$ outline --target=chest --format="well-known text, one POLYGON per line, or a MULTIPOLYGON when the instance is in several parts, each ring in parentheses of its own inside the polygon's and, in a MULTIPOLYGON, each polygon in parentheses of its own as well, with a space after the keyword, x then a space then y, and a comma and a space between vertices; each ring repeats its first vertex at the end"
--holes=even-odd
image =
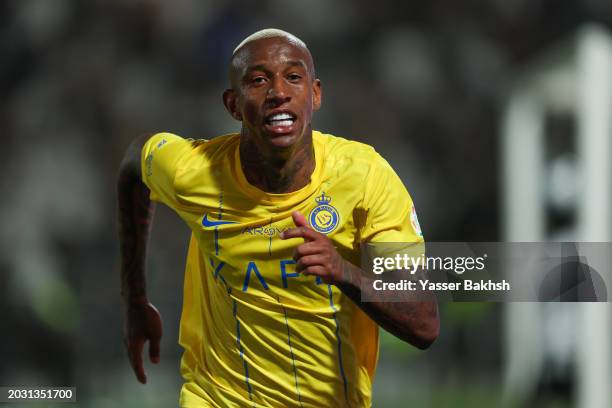
POLYGON ((358 188, 351 187, 340 174, 323 180, 307 194, 300 193, 289 195, 282 200, 263 200, 244 193, 232 179, 225 176, 211 177, 196 188, 191 187, 181 198, 192 210, 178 214, 185 220, 196 237, 206 266, 215 279, 221 279, 231 290, 254 296, 287 296, 294 293, 307 298, 327 297, 327 285, 311 276, 305 276, 297 272, 293 254, 296 247, 303 243, 302 239, 282 240, 280 233, 295 226, 291 217, 292 211, 298 211, 304 215, 312 229, 329 237, 342 256, 354 263, 358 262, 359 230, 358 208, 363 194, 358 188))

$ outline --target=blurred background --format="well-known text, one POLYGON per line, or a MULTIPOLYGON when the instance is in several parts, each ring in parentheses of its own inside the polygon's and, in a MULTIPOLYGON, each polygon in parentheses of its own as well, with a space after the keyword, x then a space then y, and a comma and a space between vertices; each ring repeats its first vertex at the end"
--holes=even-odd
MULTIPOLYGON (((76 386, 79 407, 176 407, 180 383, 177 337, 188 230, 171 211, 158 205, 153 234, 148 286, 151 301, 159 307, 165 322, 161 365, 146 365, 150 384, 139 385, 132 373, 123 349, 115 193, 116 174, 124 151, 134 137, 144 132, 170 131, 185 137, 206 138, 240 129, 221 106, 229 55, 240 40, 254 31, 271 26, 287 30, 302 38, 311 49, 324 90, 323 106, 314 119, 315 129, 371 144, 392 164, 412 194, 427 241, 582 240, 611 241, 610 193, 611 85, 609 28, 612 23, 612 3, 608 0, 328 1, 290 2, 274 0, 225 2, 208 0, 5 0, 0 3, 0 123, 3 157, 0 175, 5 196, 0 202, 0 315, 0 385, 76 386)), ((487 407, 496 406, 610 408, 610 305, 600 304, 589 310, 578 304, 540 304, 442 303, 442 336, 427 352, 419 352, 383 333, 381 355, 374 391, 374 407, 487 407), (584 315, 600 317, 583 325, 584 315), (584 337, 601 339, 594 343, 584 343, 584 337)))

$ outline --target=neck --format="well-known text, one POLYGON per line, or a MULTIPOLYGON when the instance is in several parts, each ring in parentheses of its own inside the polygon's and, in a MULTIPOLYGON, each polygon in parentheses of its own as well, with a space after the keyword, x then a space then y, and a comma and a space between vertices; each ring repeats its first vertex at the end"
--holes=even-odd
POLYGON ((287 193, 297 191, 308 184, 315 167, 315 159, 311 133, 305 134, 301 139, 300 143, 287 149, 275 150, 268 152, 262 151, 252 140, 243 133, 240 140, 239 152, 243 173, 250 184, 266 192, 273 193, 287 193))

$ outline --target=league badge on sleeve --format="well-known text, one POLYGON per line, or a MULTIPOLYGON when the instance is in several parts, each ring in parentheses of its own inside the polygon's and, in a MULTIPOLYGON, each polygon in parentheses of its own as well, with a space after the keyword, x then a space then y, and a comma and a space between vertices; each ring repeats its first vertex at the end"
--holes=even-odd
POLYGON ((312 228, 321 233, 328 234, 335 230, 339 222, 339 215, 336 209, 330 204, 332 197, 326 196, 324 192, 314 200, 319 204, 310 212, 308 219, 312 228))
POLYGON ((416 211, 414 204, 412 204, 410 222, 411 220, 411 225, 415 232, 419 237, 423 237, 422 231, 419 223, 416 211))

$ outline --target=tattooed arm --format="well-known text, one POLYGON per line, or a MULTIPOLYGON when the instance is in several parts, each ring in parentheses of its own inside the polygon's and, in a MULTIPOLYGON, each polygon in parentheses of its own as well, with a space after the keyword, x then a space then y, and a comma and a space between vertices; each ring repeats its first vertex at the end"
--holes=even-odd
POLYGON ((296 227, 282 233, 281 239, 303 238, 305 242, 297 247, 294 253, 294 258, 297 262, 296 271, 306 275, 315 275, 320 277, 324 282, 335 285, 369 316, 373 320, 382 327, 397 337, 421 349, 425 349, 430 346, 437 337, 439 332, 439 321, 437 304, 432 294, 432 301, 397 301, 393 302, 377 300, 372 284, 373 279, 367 276, 362 270, 343 259, 334 247, 330 239, 310 228, 304 216, 298 212, 293 212, 293 219, 296 227), (365 289, 369 293, 363 293, 364 297, 369 295, 372 301, 362 302, 362 293, 365 289))
POLYGON ((387 331, 420 349, 427 349, 439 335, 439 320, 437 303, 432 295, 432 301, 411 301, 407 295, 404 301, 382 301, 377 299, 378 295, 373 286, 374 278, 366 275, 361 269, 342 259, 340 267, 343 276, 337 286, 371 318, 387 331), (366 302, 362 302, 362 296, 373 300, 366 302))
POLYGON ((141 180, 141 173, 140 156, 142 148, 149 136, 144 136, 137 139, 130 145, 121 164, 118 179, 118 204, 119 234, 121 261, 121 292, 125 307, 124 341, 130 362, 138 380, 142 383, 146 383, 146 376, 143 365, 142 356, 143 347, 146 341, 150 341, 149 350, 150 358, 153 363, 159 362, 160 348, 160 340, 162 333, 162 327, 161 318, 158 311, 148 300, 146 293, 146 258, 148 241, 154 210, 154 205, 149 198, 149 190, 141 180))

